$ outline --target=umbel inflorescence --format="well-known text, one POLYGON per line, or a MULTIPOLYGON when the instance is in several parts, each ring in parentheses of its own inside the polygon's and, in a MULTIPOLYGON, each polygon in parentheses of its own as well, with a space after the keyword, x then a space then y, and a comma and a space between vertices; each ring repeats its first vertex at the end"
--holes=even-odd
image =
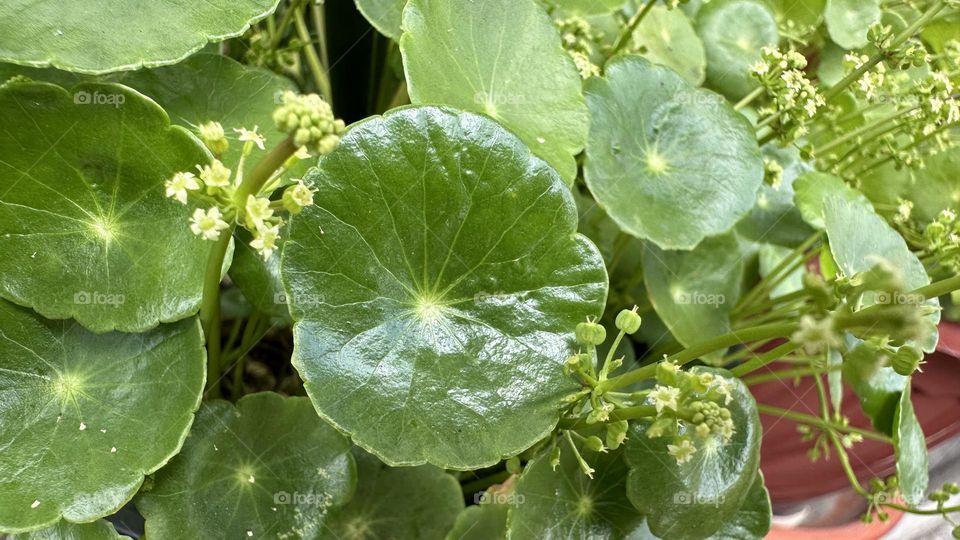
POLYGON ((286 222, 280 214, 285 211, 294 215, 313 203, 314 190, 301 179, 289 179, 284 176, 296 164, 315 155, 326 155, 335 148, 345 128, 344 121, 334 118, 331 106, 316 94, 302 95, 287 91, 282 96, 282 104, 275 109, 273 116, 277 129, 288 134, 288 138, 266 156, 251 170, 246 170, 247 161, 254 151, 264 151, 266 140, 255 125, 252 129, 240 128, 234 130, 243 146, 240 158, 231 170, 220 159, 230 146, 222 125, 214 121, 197 126, 198 135, 215 157, 210 163, 196 166, 196 171, 180 171, 165 183, 165 195, 184 205, 191 199, 198 205, 190 219, 190 229, 203 240, 218 241, 224 231, 232 231, 237 225, 246 229, 253 235, 250 245, 266 260, 278 249, 281 228, 286 222), (259 164, 278 161, 279 167, 262 169, 259 164), (273 195, 281 191, 279 199, 273 195))

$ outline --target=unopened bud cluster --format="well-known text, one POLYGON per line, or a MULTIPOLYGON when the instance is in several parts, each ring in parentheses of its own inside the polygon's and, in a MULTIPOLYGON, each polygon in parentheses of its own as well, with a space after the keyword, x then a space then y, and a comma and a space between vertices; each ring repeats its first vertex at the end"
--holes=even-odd
MULTIPOLYGON (((166 196, 186 205, 193 198, 201 208, 194 209, 189 225, 194 233, 205 240, 216 241, 224 231, 232 231, 232 226, 243 226, 253 237, 249 244, 266 260, 279 248, 280 231, 285 222, 280 213, 285 211, 295 215, 314 203, 314 189, 300 180, 285 179, 283 175, 299 161, 310 158, 312 153, 327 154, 336 146, 344 129, 344 122, 334 119, 330 106, 316 95, 299 95, 289 91, 283 95, 283 104, 275 110, 273 117, 280 129, 291 134, 296 151, 284 160, 282 165, 266 178, 258 178, 256 184, 262 187, 255 193, 248 193, 249 187, 242 189, 245 161, 256 150, 265 150, 265 139, 256 126, 251 130, 244 128, 235 129, 238 141, 243 144, 239 159, 232 170, 221 159, 230 146, 222 125, 216 122, 208 122, 197 126, 197 134, 215 157, 209 164, 196 165, 196 171, 179 171, 164 183, 166 196), (283 189, 278 198, 273 195, 283 189)), ((274 152, 287 147, 280 145, 274 152)))
POLYGON ((771 104, 757 111, 762 115, 778 114, 781 124, 791 126, 787 135, 791 140, 801 137, 808 132, 807 126, 825 104, 825 100, 803 71, 807 66, 807 59, 801 54, 793 50, 784 52, 772 47, 763 47, 762 52, 762 60, 752 67, 752 74, 760 83, 771 100, 771 104))
POLYGON ((317 94, 302 95, 289 91, 282 94, 282 105, 274 110, 273 119, 277 129, 291 135, 296 146, 305 147, 311 152, 322 155, 330 153, 337 144, 345 129, 344 121, 334 118, 332 107, 317 94))

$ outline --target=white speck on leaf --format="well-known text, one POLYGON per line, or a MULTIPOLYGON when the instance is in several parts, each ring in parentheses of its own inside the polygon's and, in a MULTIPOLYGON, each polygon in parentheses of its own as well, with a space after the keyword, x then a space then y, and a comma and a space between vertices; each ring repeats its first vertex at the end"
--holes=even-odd
POLYGON ((86 429, 87 427, 85 423, 81 422, 79 426, 79 430, 82 431, 86 429))
POLYGON ((40 504, 40 502, 39 500, 35 500, 31 505, 32 510, 33 509, 37 508, 40 504))

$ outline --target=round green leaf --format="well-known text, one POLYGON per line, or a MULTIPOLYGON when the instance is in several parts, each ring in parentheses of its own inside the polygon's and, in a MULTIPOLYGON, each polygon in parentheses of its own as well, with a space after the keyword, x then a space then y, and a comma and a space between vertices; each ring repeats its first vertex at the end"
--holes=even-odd
POLYGON ((245 230, 239 230, 235 233, 236 249, 229 272, 232 281, 242 292, 249 303, 261 312, 288 322, 290 318, 286 296, 280 277, 280 254, 274 254, 265 261, 258 252, 249 245, 253 237, 245 230))
POLYGON ((705 538, 715 533, 736 514, 757 478, 761 427, 755 401, 746 386, 738 379, 723 370, 700 367, 694 367, 693 372, 710 372, 727 379, 733 386, 733 401, 727 406, 737 430, 728 444, 719 445, 711 452, 700 447, 690 461, 680 464, 668 453, 667 445, 673 443, 671 438, 649 439, 645 433, 645 422, 638 422, 633 425, 625 446, 625 460, 630 469, 627 481, 627 496, 636 508, 647 517, 650 530, 659 537, 681 540, 705 538))
POLYGON ((797 149, 793 148, 778 149, 775 145, 767 145, 762 150, 765 157, 779 163, 783 170, 782 179, 776 186, 763 181, 758 191, 756 204, 746 216, 736 224, 736 232, 742 238, 759 243, 765 243, 792 248, 797 247, 813 234, 814 230, 805 223, 794 203, 794 183, 797 177, 812 168, 802 160, 797 149))
POLYGON ((404 12, 404 34, 400 42, 411 100, 416 104, 442 104, 489 115, 518 135, 534 153, 553 167, 569 185, 578 173, 574 157, 585 147, 589 118, 582 92, 581 79, 572 60, 562 47, 559 34, 548 16, 534 0, 410 0, 404 12))
POLYGON ((654 65, 639 56, 621 56, 607 65, 605 78, 587 81, 587 97, 593 120, 588 144, 584 178, 597 201, 626 233, 652 241, 664 249, 693 249, 704 237, 726 232, 753 206, 763 175, 763 165, 753 128, 717 94, 691 87, 670 69, 654 65))
POLYGON ((577 215, 573 197, 553 170, 529 153, 521 141, 486 117, 431 107, 402 108, 353 126, 309 178, 317 189, 315 204, 293 219, 280 267, 295 325, 293 363, 305 381, 306 389, 320 414, 351 435, 355 442, 393 466, 432 463, 446 468, 471 469, 489 465, 524 450, 549 433, 558 421, 560 399, 575 386, 559 369, 572 349, 572 328, 588 316, 600 316, 605 300, 606 274, 600 254, 587 239, 575 233, 577 215))
POLYGON ((568 12, 583 15, 596 15, 612 13, 624 7, 628 0, 543 0, 545 4, 568 12))
POLYGON ((891 435, 894 430, 894 417, 903 392, 908 385, 910 379, 896 373, 892 367, 881 365, 886 359, 876 353, 876 349, 860 342, 844 355, 842 374, 842 380, 850 386, 858 397, 862 410, 878 431, 891 435))
MULTIPOLYGON (((882 258, 901 272, 905 291, 912 291, 929 284, 930 280, 922 263, 910 250, 905 241, 884 219, 862 204, 852 203, 832 195, 824 204, 824 220, 832 254, 840 270, 848 277, 872 269, 882 258)), ((939 338, 936 329, 920 344, 926 352, 934 351, 939 338)), ((929 316, 933 323, 939 322, 940 311, 929 316)), ((932 306, 939 306, 938 300, 934 297, 926 302, 932 306)))
MULTIPOLYGON (((231 144, 221 159, 229 168, 234 168, 240 157, 243 146, 234 130, 243 127, 249 129, 257 126, 266 139, 268 146, 281 142, 288 135, 276 129, 271 116, 278 103, 278 98, 286 90, 297 90, 292 81, 264 69, 243 65, 230 58, 214 54, 197 54, 181 63, 172 66, 115 75, 112 79, 134 88, 153 99, 165 109, 173 123, 189 128, 210 121, 217 121, 221 123, 231 144)), ((297 172, 304 173, 307 167, 301 167, 297 172)))
MULTIPOLYGON (((117 82, 133 88, 154 100, 166 111, 173 123, 189 129, 211 120, 220 122, 232 144, 220 159, 231 169, 238 162, 243 146, 234 130, 241 127, 251 129, 256 125, 269 144, 281 141, 287 135, 275 128, 272 116, 280 95, 287 90, 297 90, 292 81, 265 69, 244 65, 228 57, 215 54, 199 53, 176 65, 132 72, 123 72, 101 77, 76 74, 49 68, 41 69, 0 63, 0 82, 14 75, 23 75, 35 80, 49 82, 67 87, 82 82, 117 82)), ((305 172, 309 161, 293 169, 295 173, 305 172)))
POLYGON ((293 537, 305 539, 323 538, 326 533, 325 521, 330 510, 346 503, 355 487, 356 467, 346 439, 317 417, 307 398, 285 397, 266 392, 244 396, 235 405, 222 401, 206 402, 200 410, 181 453, 156 475, 154 485, 139 496, 135 504, 146 520, 145 533, 147 538, 236 538, 293 537))
POLYGON ((357 464, 357 475, 358 481, 355 493, 349 503, 340 508, 332 510, 328 518, 325 536, 331 539, 370 540, 388 539, 435 540, 443 539, 464 507, 463 494, 459 483, 454 477, 435 467, 429 466, 390 468, 372 455, 357 449, 354 453, 357 464))
POLYGON ((903 168, 899 170, 893 165, 881 167, 871 174, 862 176, 862 191, 879 207, 886 207, 895 212, 901 198, 913 202, 911 217, 921 223, 925 224, 936 219, 941 211, 945 209, 960 211, 960 176, 956 175, 960 167, 960 148, 955 147, 924 158, 924 167, 920 169, 903 168))
POLYGON ((819 24, 823 17, 826 0, 768 0, 776 13, 778 19, 782 22, 791 21, 802 30, 814 30, 819 24))
POLYGON ((880 0, 827 0, 825 11, 826 26, 831 39, 840 46, 849 49, 857 49, 868 45, 867 32, 870 27, 881 20, 882 13, 880 0))
POLYGON ((9 536, 9 540, 129 540, 127 536, 119 535, 114 527, 109 521, 99 520, 90 523, 76 524, 62 521, 51 527, 33 532, 9 536))
POLYGON ((901 395, 894 419, 894 429, 893 438, 896 460, 896 467, 901 491, 905 500, 912 505, 918 505, 926 500, 926 494, 929 482, 928 456, 925 437, 914 410, 911 399, 911 386, 907 383, 901 395))
POLYGON ((134 495, 145 477, 166 463, 180 448, 201 398, 205 374, 205 359, 199 325, 195 318, 161 326, 145 334, 93 334, 72 321, 48 321, 25 309, 0 300, 0 393, 5 397, 0 412, 0 425, 6 426, 0 437, 3 455, 0 470, 0 531, 19 532, 43 528, 63 519, 73 522, 86 522, 113 513, 134 495))
POLYGON ((762 473, 758 472, 756 479, 747 494, 740 508, 732 518, 728 521, 711 537, 720 540, 761 540, 766 537, 771 528, 772 508, 769 493, 765 487, 762 473))
POLYGON ((761 60, 761 49, 766 46, 776 46, 780 40, 775 14, 765 2, 758 0, 714 0, 701 8, 697 14, 697 29, 706 49, 707 59, 707 83, 732 99, 739 99, 759 85, 750 74, 750 67, 761 60))
POLYGON ((646 245, 643 260, 644 280, 651 303, 663 321, 681 344, 689 346, 709 338, 729 333, 731 329, 730 314, 739 299, 745 263, 744 253, 736 236, 731 234, 708 238, 691 251, 664 251, 651 244, 646 245))
POLYGON ((673 69, 692 85, 697 86, 703 83, 705 77, 706 55, 703 44, 689 19, 682 11, 675 9, 668 9, 664 6, 655 6, 638 27, 632 37, 635 45, 643 48, 643 56, 653 62, 673 69))
POLYGON ((873 208, 870 202, 862 193, 846 184, 841 178, 830 174, 813 171, 800 176, 794 183, 795 202, 805 222, 814 227, 821 230, 825 227, 824 216, 824 209, 825 201, 832 197, 837 197, 853 205, 859 205, 873 213, 873 208))
POLYGON ((277 6, 279 0, 210 0, 193 4, 186 10, 184 3, 174 0, 157 0, 131 5, 122 10, 111 0, 7 0, 4 7, 6 14, 0 21, 0 61, 38 67, 50 66, 69 71, 95 74, 177 63, 209 43, 241 35, 251 24, 268 16, 277 6))
POLYGON ((516 488, 516 503, 510 508, 508 516, 509 537, 514 540, 591 539, 597 538, 612 539, 625 539, 643 526, 643 516, 623 497, 628 471, 621 451, 603 454, 582 450, 584 459, 595 470, 593 480, 582 473, 570 447, 564 443, 561 447, 561 459, 556 471, 551 467, 549 456, 545 455, 530 462, 526 467, 516 488))
POLYGON ((70 92, 47 83, 13 83, 0 88, 0 121, 10 135, 0 139, 0 253, 0 295, 52 319, 73 318, 93 331, 143 331, 159 324, 184 318, 197 310, 201 299, 203 274, 212 243, 196 238, 187 225, 191 209, 164 197, 164 182, 176 172, 190 170, 210 157, 200 142, 180 127, 172 126, 161 108, 135 91, 117 84, 80 84, 70 92))
POLYGON ((402 33, 402 13, 408 0, 355 0, 356 7, 372 26, 377 29, 380 33, 395 41, 399 41, 402 33))
POLYGON ((510 495, 493 495, 491 501, 480 500, 477 504, 466 507, 458 516, 453 527, 446 536, 446 540, 505 540, 507 536, 507 524, 508 512, 510 508, 510 495), (497 502, 497 498, 503 498, 503 502, 497 502))

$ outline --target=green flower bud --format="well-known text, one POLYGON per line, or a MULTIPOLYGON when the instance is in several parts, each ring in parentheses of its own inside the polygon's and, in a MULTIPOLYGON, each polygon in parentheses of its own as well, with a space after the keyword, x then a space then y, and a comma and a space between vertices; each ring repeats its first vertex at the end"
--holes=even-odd
POLYGON ((960 526, 956 526, 952 531, 952 537, 955 539, 960 540, 960 526))
POLYGON ((599 437, 595 436, 591 436, 586 438, 585 444, 585 448, 594 452, 606 452, 603 442, 599 437))
POLYGON ((299 214, 304 208, 313 204, 313 193, 311 189, 301 182, 290 186, 283 192, 282 201, 284 208, 294 215, 299 214))
POLYGON ((550 462, 551 468, 555 471, 558 466, 560 462, 561 455, 561 451, 559 446, 554 446, 551 452, 550 458, 550 462))
POLYGON ((639 330, 641 323, 641 318, 637 313, 637 307, 636 306, 631 310, 622 310, 617 316, 615 322, 617 328, 628 334, 633 334, 639 330))
POLYGON ((200 125, 196 128, 201 139, 211 152, 218 156, 224 153, 229 148, 229 142, 225 136, 224 130, 221 124, 215 121, 211 121, 200 125))
POLYGON ((960 486, 956 483, 951 482, 944 485, 942 489, 945 493, 952 495, 960 494, 960 486))
POLYGON ((629 427, 629 423, 625 420, 620 420, 622 421, 612 422, 606 426, 606 446, 612 450, 619 448, 626 438, 629 427))
POLYGON ((575 335, 578 342, 584 345, 589 345, 596 346, 602 344, 606 337, 606 332, 603 326, 595 322, 588 321, 577 324, 575 331, 575 335))
POLYGON ((909 376, 918 370, 923 358, 923 353, 919 350, 911 346, 902 346, 893 357, 891 361, 892 366, 895 372, 904 376, 909 376))
POLYGON ((506 470, 511 474, 519 474, 522 470, 520 459, 517 457, 510 457, 506 462, 506 470))

